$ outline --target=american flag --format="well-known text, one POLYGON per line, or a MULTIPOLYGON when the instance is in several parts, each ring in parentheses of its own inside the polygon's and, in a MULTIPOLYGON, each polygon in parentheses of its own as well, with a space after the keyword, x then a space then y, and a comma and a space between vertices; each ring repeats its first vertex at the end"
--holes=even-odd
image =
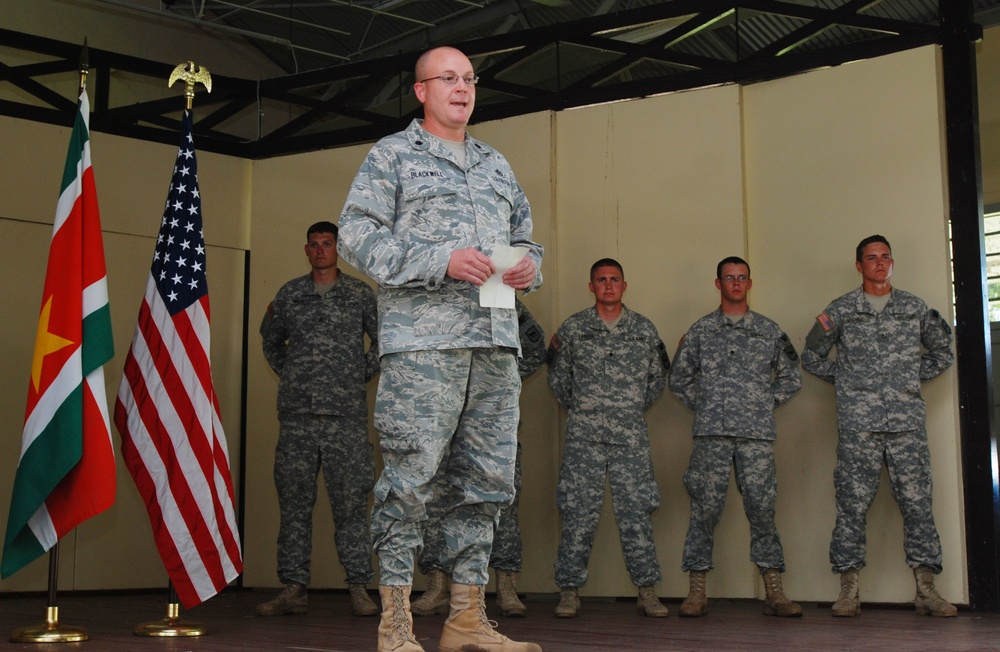
POLYGON ((121 435, 123 459, 145 501, 156 543, 169 577, 182 604, 188 609, 215 595, 242 572, 241 546, 233 508, 233 491, 227 447, 211 373, 210 358, 210 310, 205 268, 206 260, 191 111, 184 112, 181 141, 133 341, 127 357, 115 409, 115 423, 121 435))

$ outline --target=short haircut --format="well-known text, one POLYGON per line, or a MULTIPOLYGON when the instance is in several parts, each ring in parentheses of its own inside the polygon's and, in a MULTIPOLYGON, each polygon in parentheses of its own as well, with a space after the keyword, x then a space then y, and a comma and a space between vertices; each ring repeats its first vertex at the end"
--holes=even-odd
POLYGON ((891 246, 888 241, 883 235, 875 234, 864 239, 857 245, 856 254, 856 262, 862 262, 863 252, 866 246, 875 243, 884 243, 889 250, 891 255, 891 246))
POLYGON ((739 264, 747 267, 747 276, 750 277, 750 266, 745 260, 737 256, 729 256, 720 261, 717 266, 717 279, 722 280, 722 270, 725 265, 730 264, 739 264))
POLYGON ((315 233, 323 234, 328 233, 332 234, 335 241, 337 240, 338 234, 338 227, 330 221, 319 221, 310 226, 307 231, 307 242, 309 237, 309 236, 315 233))
POLYGON ((622 276, 622 280, 624 280, 624 272, 620 263, 614 259, 610 258, 601 258, 592 265, 590 272, 590 280, 593 281, 595 272, 598 268, 608 266, 617 268, 622 276))

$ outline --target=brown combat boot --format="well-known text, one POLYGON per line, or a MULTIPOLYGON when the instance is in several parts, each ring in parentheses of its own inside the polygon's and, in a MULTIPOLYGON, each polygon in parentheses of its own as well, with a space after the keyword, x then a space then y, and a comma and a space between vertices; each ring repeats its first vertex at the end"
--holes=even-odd
POLYGON ((438 648, 439 652, 462 652, 466 651, 485 652, 542 652, 542 648, 536 644, 513 641, 495 631, 486 615, 485 606, 485 586, 453 584, 451 588, 450 614, 444 625, 438 648))
POLYGON ((428 582, 427 587, 423 594, 411 604, 411 614, 419 616, 444 615, 448 613, 450 596, 449 579, 442 569, 436 568, 431 570, 427 577, 428 582))
POLYGON ((379 609, 373 601, 367 591, 364 584, 349 584, 352 612, 354 616, 360 616, 365 617, 374 616, 379 613, 379 609))
POLYGON ((859 580, 859 569, 849 569, 840 573, 840 583, 841 587, 839 596, 832 608, 832 615, 835 617, 855 617, 860 615, 859 580))
POLYGON ((706 595, 706 581, 707 571, 701 571, 693 570, 689 572, 689 593, 679 608, 679 615, 682 617, 700 617, 708 613, 708 601, 706 595))
POLYGON ((764 615, 783 617, 802 617, 802 608, 787 598, 782 589, 781 574, 779 570, 772 568, 767 570, 762 574, 766 594, 763 609, 764 615))
POLYGON ((496 601, 502 615, 506 617, 523 617, 526 612, 526 608, 519 598, 517 594, 514 571, 497 570, 496 597, 496 601))
POLYGON ((957 608, 942 598, 936 591, 934 585, 934 570, 926 566, 919 566, 913 570, 916 583, 916 596, 914 602, 917 614, 938 617, 957 617, 957 608))
POLYGON ((668 609, 661 603, 654 590, 654 586, 643 586, 638 588, 637 607, 638 614, 649 617, 667 617, 669 613, 668 609))
POLYGON ((271 600, 256 605, 256 614, 260 616, 274 616, 290 614, 306 614, 308 607, 307 593, 305 585, 295 582, 289 582, 277 596, 271 600))
POLYGON ((410 586, 386 586, 380 585, 379 590, 382 606, 381 618, 378 629, 378 637, 377 652, 424 652, 423 648, 418 643, 413 635, 412 618, 409 607, 410 586))
POLYGON ((572 618, 577 616, 577 613, 581 606, 577 587, 569 587, 560 589, 560 599, 554 611, 555 618, 572 618))

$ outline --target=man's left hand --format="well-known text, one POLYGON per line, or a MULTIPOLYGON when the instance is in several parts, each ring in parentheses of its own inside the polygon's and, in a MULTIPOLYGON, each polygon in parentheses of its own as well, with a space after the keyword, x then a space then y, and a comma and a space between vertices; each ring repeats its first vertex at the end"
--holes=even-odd
POLYGON ((515 266, 511 268, 501 277, 504 284, 519 290, 524 290, 530 288, 534 281, 537 271, 534 261, 528 256, 524 256, 515 266))

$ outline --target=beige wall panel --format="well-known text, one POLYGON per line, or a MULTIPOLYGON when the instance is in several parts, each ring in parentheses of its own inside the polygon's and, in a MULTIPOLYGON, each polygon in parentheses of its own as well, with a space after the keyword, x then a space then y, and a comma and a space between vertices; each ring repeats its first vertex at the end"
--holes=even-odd
MULTIPOLYGON (((595 302, 587 287, 590 264, 606 255, 621 261, 629 284, 624 303, 654 321, 672 357, 680 337, 698 317, 718 307, 718 294, 713 282, 716 261, 727 255, 744 252, 741 171, 739 93, 733 86, 558 113, 556 122, 558 290, 556 304, 559 321, 595 302)), ((654 515, 654 530, 664 582, 657 589, 662 595, 686 595, 687 577, 679 570, 690 505, 682 480, 691 448, 691 413, 667 391, 646 415, 662 505, 654 515)), ((716 566, 732 570, 713 574, 713 592, 742 598, 754 594, 747 559, 748 531, 740 503, 732 497, 717 531, 718 540, 734 543, 716 547, 716 566)), ((630 595, 635 591, 625 571, 609 498, 607 498, 590 564, 590 579, 583 593, 594 595, 630 595)))
MULTIPOLYGON (((942 125, 937 49, 929 47, 744 88, 749 259, 753 265, 755 307, 780 322, 800 352, 814 318, 833 299, 859 286, 860 278, 853 265, 856 242, 876 232, 889 238, 897 261, 893 282, 897 287, 913 292, 951 318, 949 251, 945 218, 942 125)), ((828 548, 835 515, 832 475, 836 457, 837 431, 833 388, 804 373, 804 390, 779 412, 779 439, 776 447, 779 475, 778 521, 788 564, 786 587, 793 597, 808 600, 832 600, 838 591, 837 577, 829 573, 828 548)), ((935 515, 943 543, 945 572, 937 580, 944 596, 967 602, 955 372, 953 368, 925 386, 935 488, 935 515)), ((868 518, 868 565, 861 575, 865 600, 876 602, 912 601, 913 581, 902 550, 901 518, 884 479, 868 518)))
MULTIPOLYGON (((278 528, 278 504, 273 479, 274 452, 278 436, 276 401, 278 378, 264 360, 258 328, 267 306, 284 283, 310 271, 304 252, 307 228, 313 223, 322 220, 337 222, 351 182, 368 149, 367 145, 258 161, 254 163, 253 210, 253 246, 248 334, 248 403, 246 467, 247 471, 244 581, 249 586, 278 586, 276 571, 276 544, 278 528)), ((333 544, 333 521, 325 488, 320 480, 320 491, 314 511, 312 586, 342 588, 345 577, 333 544)), ((362 278, 356 270, 341 261, 340 268, 346 272, 362 278)), ((369 387, 373 397, 375 385, 373 381, 369 387)))
MULTIPOLYGON (((20 449, 26 391, 56 201, 70 133, 68 129, 0 117, 0 133, 18 143, 10 152, 23 152, 15 183, 4 177, 0 183, 0 244, 4 252, 0 285, 7 304, 14 307, 0 326, 0 340, 10 372, 0 379, 0 428, 10 435, 4 439, 1 475, 12 481, 0 486, 0 529, 5 529, 12 484, 20 449)), ((144 290, 159 223, 177 150, 176 146, 156 145, 95 133, 91 146, 102 220, 116 356, 104 369, 111 412, 144 290)), ((244 248, 248 245, 248 226, 240 222, 248 213, 249 164, 241 160, 199 153, 201 188, 204 198, 213 325, 213 375, 229 446, 235 486, 239 483, 244 248)), ((117 502, 111 509, 80 526, 60 543, 60 588, 64 590, 113 589, 166 586, 166 576, 154 545, 146 512, 130 476, 119 458, 117 502)), ((0 584, 0 590, 44 590, 47 580, 47 555, 0 584)), ((121 444, 117 430, 113 436, 116 450, 121 444)))
MULTIPOLYGON (((523 384, 520 404, 522 415, 519 437, 522 447, 522 496, 519 505, 519 519, 523 537, 523 569, 518 580, 518 590, 528 592, 550 592, 554 590, 554 562, 558 541, 558 511, 555 505, 555 494, 558 477, 558 407, 547 386, 545 365, 523 384)), ((537 292, 520 296, 549 338, 558 324, 553 307, 557 290, 557 258, 555 250, 555 213, 552 200, 552 113, 539 113, 526 116, 476 125, 469 129, 473 136, 499 149, 508 160, 531 205, 533 222, 533 239, 545 247, 542 267, 543 285, 537 292)))
POLYGON ((1000 84, 996 83, 1000 70, 1000 26, 985 30, 983 40, 976 44, 976 58, 979 104, 979 128, 983 181, 983 200, 985 205, 1000 204, 1000 84))

